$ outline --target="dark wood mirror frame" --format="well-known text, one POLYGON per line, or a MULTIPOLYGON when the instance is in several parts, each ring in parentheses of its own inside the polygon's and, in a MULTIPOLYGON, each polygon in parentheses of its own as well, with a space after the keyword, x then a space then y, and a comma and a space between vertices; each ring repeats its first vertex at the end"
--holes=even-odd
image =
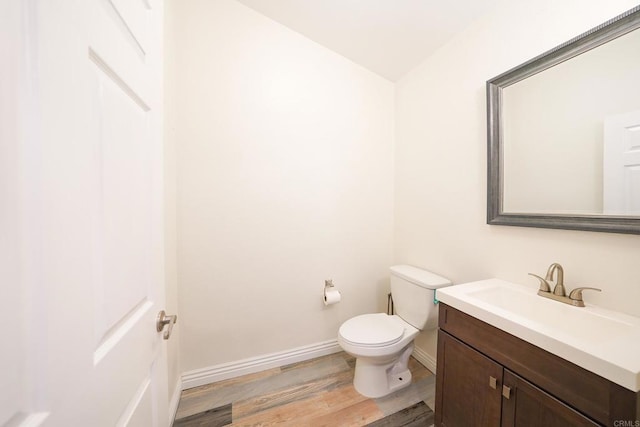
POLYGON ((545 53, 488 81, 486 86, 487 94, 488 169, 487 182, 487 223, 493 225, 501 225, 593 231, 634 234, 640 234, 640 216, 582 215, 510 213, 503 211, 503 137, 502 90, 515 83, 599 46, 630 32, 640 28, 640 5, 632 9, 545 53))

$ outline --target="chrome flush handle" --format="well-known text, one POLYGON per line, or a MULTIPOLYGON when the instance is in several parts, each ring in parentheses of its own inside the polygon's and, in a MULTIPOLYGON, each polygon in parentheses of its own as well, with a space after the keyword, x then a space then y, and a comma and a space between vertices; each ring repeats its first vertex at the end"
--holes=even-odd
POLYGON ((163 310, 158 313, 156 324, 156 328, 157 332, 161 332, 164 328, 166 324, 169 327, 164 331, 163 338, 165 340, 169 339, 174 325, 177 321, 177 315, 166 315, 165 311, 163 310))

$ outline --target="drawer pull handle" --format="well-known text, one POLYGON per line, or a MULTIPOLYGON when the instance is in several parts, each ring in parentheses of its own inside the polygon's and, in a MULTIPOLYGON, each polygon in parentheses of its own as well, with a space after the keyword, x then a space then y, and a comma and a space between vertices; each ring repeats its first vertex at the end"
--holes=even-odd
POLYGON ((510 399, 511 389, 511 388, 505 385, 503 385, 502 390, 502 394, 504 398, 509 399, 510 399))
POLYGON ((495 377, 491 376, 489 378, 489 386, 493 389, 495 390, 497 386, 497 379, 495 377))

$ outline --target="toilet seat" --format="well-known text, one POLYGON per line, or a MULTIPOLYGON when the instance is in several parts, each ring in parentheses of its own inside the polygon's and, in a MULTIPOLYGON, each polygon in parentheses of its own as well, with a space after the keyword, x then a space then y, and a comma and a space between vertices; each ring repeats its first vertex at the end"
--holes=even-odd
POLYGON ((343 323, 339 330, 339 334, 343 340, 355 346, 371 348, 389 346, 394 344, 401 340, 404 334, 405 328, 391 317, 382 313, 360 315, 350 319, 343 323))

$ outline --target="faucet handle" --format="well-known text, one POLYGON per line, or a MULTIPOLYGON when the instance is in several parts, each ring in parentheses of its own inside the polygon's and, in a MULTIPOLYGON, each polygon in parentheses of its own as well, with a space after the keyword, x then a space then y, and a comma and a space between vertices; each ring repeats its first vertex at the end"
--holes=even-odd
POLYGON ((549 284, 547 280, 543 278, 542 277, 532 273, 528 273, 528 275, 530 275, 539 279, 540 283, 539 291, 546 292, 551 292, 551 289, 549 284))
POLYGON ((575 301, 583 301, 582 296, 582 291, 585 290, 592 290, 600 292, 602 291, 601 289, 592 287, 579 287, 572 290, 569 295, 569 298, 575 301))

